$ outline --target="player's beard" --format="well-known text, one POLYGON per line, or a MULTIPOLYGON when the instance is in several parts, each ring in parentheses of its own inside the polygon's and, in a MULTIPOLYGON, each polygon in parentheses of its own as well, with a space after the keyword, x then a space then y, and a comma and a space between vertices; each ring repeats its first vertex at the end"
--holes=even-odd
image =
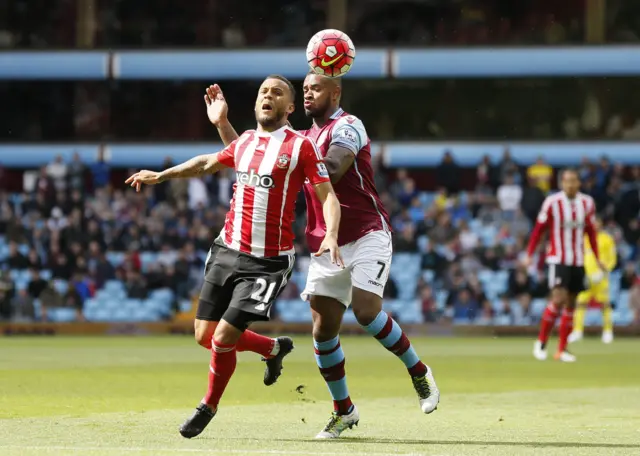
POLYGON ((312 109, 306 109, 305 107, 305 113, 306 117, 309 117, 313 119, 320 118, 324 118, 329 108, 329 103, 326 103, 324 106, 320 106, 316 104, 312 109))
POLYGON ((256 120, 263 128, 268 129, 274 128, 276 126, 281 122, 285 115, 285 110, 277 110, 273 109, 268 115, 263 112, 256 112, 256 120))

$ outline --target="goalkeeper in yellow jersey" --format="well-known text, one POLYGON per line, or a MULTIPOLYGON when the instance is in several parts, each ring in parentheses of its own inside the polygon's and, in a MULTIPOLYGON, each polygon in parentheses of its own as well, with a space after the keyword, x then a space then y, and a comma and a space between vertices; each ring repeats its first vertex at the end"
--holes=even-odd
POLYGON ((603 272, 599 267, 587 238, 584 239, 585 250, 584 269, 589 282, 588 289, 580 293, 577 298, 577 305, 574 316, 574 329, 567 340, 571 343, 583 338, 584 321, 587 307, 594 301, 603 307, 603 325, 602 342, 607 343, 613 342, 613 332, 612 311, 610 302, 609 279, 608 273, 612 271, 617 262, 616 246, 613 237, 604 231, 601 218, 597 218, 596 223, 598 252, 600 260, 607 272, 603 272))

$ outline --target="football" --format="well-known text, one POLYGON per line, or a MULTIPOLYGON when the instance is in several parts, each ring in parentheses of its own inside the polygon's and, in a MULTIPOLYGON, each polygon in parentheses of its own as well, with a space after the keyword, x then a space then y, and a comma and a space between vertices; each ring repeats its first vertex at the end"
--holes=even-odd
POLYGON ((352 40, 344 33, 338 30, 332 29, 327 29, 319 32, 314 35, 309 42, 306 51, 308 64, 313 71, 318 74, 330 77, 340 77, 345 75, 351 68, 355 59, 356 52, 352 40))

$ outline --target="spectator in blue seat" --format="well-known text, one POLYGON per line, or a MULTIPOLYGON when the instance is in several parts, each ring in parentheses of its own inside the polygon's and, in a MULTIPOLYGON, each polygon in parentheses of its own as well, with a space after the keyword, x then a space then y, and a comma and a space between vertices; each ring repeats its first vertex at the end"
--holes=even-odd
POLYGON ((398 297, 398 288, 393 278, 389 277, 387 282, 383 291, 383 298, 386 299, 397 299, 398 297))
POLYGON ((453 316, 454 320, 467 320, 472 323, 476 318, 481 304, 474 298, 468 290, 464 288, 458 292, 456 298, 453 302, 453 316))
POLYGON ((27 286, 28 293, 32 298, 37 299, 39 298, 43 291, 47 288, 48 282, 41 278, 38 269, 32 268, 30 271, 30 280, 27 286))
POLYGON ((446 262, 445 258, 438 254, 433 248, 433 244, 429 242, 423 255, 422 254, 421 267, 424 271, 426 269, 435 271, 435 276, 438 278, 442 277, 444 271, 446 266, 446 262))
POLYGON ((393 237, 394 247, 394 251, 401 252, 417 253, 418 249, 417 240, 415 234, 415 227, 411 224, 405 224, 401 232, 393 237))
POLYGON ((143 276, 137 271, 133 270, 126 271, 126 276, 125 287, 129 298, 138 299, 145 299, 148 294, 147 290, 146 283, 143 276))
POLYGON ((103 188, 109 185, 110 179, 110 166, 106 162, 104 156, 104 152, 102 148, 98 151, 98 157, 96 162, 91 166, 92 180, 94 190, 103 188))
POLYGON ((23 289, 18 291, 11 301, 11 319, 16 322, 29 322, 34 321, 36 317, 35 314, 34 299, 27 290, 23 289))
POLYGON ((462 204, 459 197, 456 196, 451 199, 451 203, 448 209, 447 209, 451 217, 451 221, 453 225, 457 226, 463 221, 468 222, 472 217, 471 213, 469 209, 466 205, 462 204))
POLYGON ((429 232, 428 234, 431 241, 437 244, 446 244, 452 241, 457 237, 458 231, 452 224, 450 213, 444 212, 438 216, 436 224, 429 232))
POLYGON ((508 292, 504 295, 505 299, 516 299, 521 306, 525 315, 528 315, 531 302, 532 299, 531 292, 533 288, 533 283, 525 268, 518 266, 517 268, 511 271, 508 284, 508 292))
POLYGON ((47 321, 47 313, 50 308, 64 307, 64 300, 62 296, 56 291, 51 282, 50 281, 40 295, 42 318, 43 321, 47 321))
POLYGON ((481 256, 481 263, 486 267, 494 271, 498 271, 500 268, 500 258, 498 257, 496 249, 493 247, 489 247, 484 250, 481 256))
POLYGON ((27 258, 23 254, 18 251, 18 245, 14 242, 10 242, 9 247, 9 254, 7 258, 4 262, 4 265, 10 269, 27 269, 29 266, 29 262, 27 258))
POLYGON ((424 285, 420 290, 419 294, 421 302, 421 308, 424 321, 432 323, 436 322, 438 317, 437 304, 434 297, 432 288, 428 285, 424 285))
POLYGON ((60 252, 52 258, 52 264, 48 267, 52 272, 53 278, 68 280, 70 279, 73 271, 72 265, 70 264, 67 255, 64 253, 60 252))
POLYGON ((0 270, 0 319, 10 319, 12 312, 11 301, 13 297, 15 292, 13 283, 9 275, 9 271, 0 270))
POLYGON ((85 180, 86 168, 79 155, 76 151, 73 155, 71 163, 68 166, 68 171, 67 175, 68 179, 68 188, 73 191, 77 191, 82 192, 85 188, 85 180))
POLYGON ((520 206, 524 214, 531 223, 534 223, 545 199, 545 194, 536 184, 532 177, 527 177, 527 183, 522 192, 522 196, 520 206))
POLYGON ((536 277, 534 281, 532 281, 531 296, 533 298, 547 299, 550 291, 548 285, 548 281, 547 276, 544 270, 536 270, 536 277))
POLYGON ((29 251, 27 258, 28 262, 28 266, 31 270, 31 268, 39 270, 43 268, 43 264, 41 259, 36 249, 32 248, 29 251))
POLYGON ((455 161, 450 150, 445 150, 441 163, 437 166, 436 171, 438 185, 443 187, 446 189, 448 194, 452 195, 456 194, 460 190, 461 168, 455 161))

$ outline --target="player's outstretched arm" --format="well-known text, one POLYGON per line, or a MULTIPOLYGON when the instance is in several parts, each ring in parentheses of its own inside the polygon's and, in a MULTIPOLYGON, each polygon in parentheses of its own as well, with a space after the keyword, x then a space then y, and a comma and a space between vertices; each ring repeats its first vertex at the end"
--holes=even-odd
POLYGON ((318 256, 322 255, 325 251, 329 251, 331 256, 332 263, 336 264, 341 267, 345 266, 338 245, 338 232, 341 215, 340 205, 332 186, 329 182, 325 182, 314 185, 314 189, 323 206, 323 214, 326 226, 326 232, 325 237, 319 249, 314 255, 318 256))
POLYGON ((127 179, 125 183, 133 187, 139 192, 143 184, 150 185, 158 184, 169 179, 199 177, 214 173, 227 166, 218 161, 218 153, 197 156, 183 163, 161 172, 142 170, 134 174, 127 179))
POLYGON ((225 146, 227 146, 239 137, 239 136, 228 119, 228 105, 224 97, 222 90, 218 84, 213 84, 206 88, 204 99, 207 109, 207 114, 210 121, 216 128, 225 146))

